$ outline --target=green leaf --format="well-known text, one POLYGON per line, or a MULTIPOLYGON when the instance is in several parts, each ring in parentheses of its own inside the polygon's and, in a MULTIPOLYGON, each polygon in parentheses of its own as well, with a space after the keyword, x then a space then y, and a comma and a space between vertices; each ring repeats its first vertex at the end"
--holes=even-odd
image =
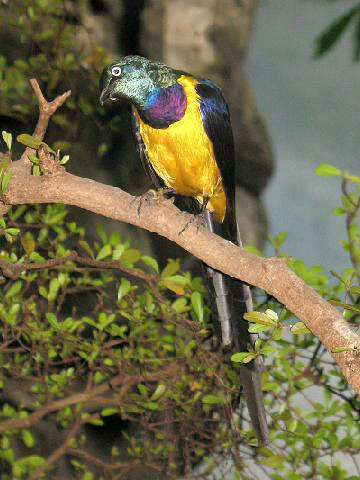
POLYGON ((60 163, 60 165, 64 165, 65 164, 69 161, 70 157, 69 155, 64 155, 61 160, 60 163))
POLYGON ((2 178, 1 181, 1 193, 6 193, 7 189, 8 189, 11 178, 14 175, 11 173, 5 173, 2 178))
POLYGON ((202 295, 198 292, 196 291, 192 293, 191 298, 191 302, 192 306, 197 318, 200 323, 203 323, 204 317, 204 313, 203 300, 202 295))
POLYGON ((202 403, 207 404, 219 404, 223 403, 223 399, 220 397, 216 395, 210 394, 206 395, 202 398, 202 403))
POLYGON ((39 165, 40 163, 40 159, 35 155, 29 155, 29 157, 28 157, 31 162, 35 165, 39 165))
POLYGON ((263 255, 263 253, 256 247, 252 245, 248 244, 246 244, 245 246, 244 244, 243 250, 247 252, 248 253, 255 255, 259 257, 262 257, 263 255))
POLYGON ((117 408, 113 408, 109 407, 110 408, 104 408, 101 412, 101 416, 109 416, 117 414, 119 414, 119 410, 117 408))
POLYGON ((335 207, 332 211, 332 215, 335 216, 340 216, 345 214, 346 212, 343 208, 339 207, 335 207))
POLYGON ((107 238, 106 233, 102 224, 98 224, 97 227, 97 231, 98 235, 104 245, 107 241, 107 238))
POLYGON ((240 352, 233 354, 231 357, 231 361, 233 361, 235 363, 248 363, 253 360, 256 356, 256 354, 251 352, 240 352))
POLYGON ((6 292, 5 295, 5 297, 9 299, 13 297, 19 293, 21 291, 22 285, 23 284, 21 280, 16 280, 18 281, 14 282, 6 292))
POLYGON ((178 298, 173 302, 171 306, 174 311, 179 314, 189 311, 189 307, 187 301, 188 300, 184 297, 179 297, 181 298, 178 298))
POLYGON ((15 236, 19 234, 20 233, 20 229, 16 228, 7 228, 6 227, 5 232, 12 236, 15 236))
POLYGON ((356 6, 343 15, 339 17, 328 27, 320 34, 316 40, 315 57, 320 57, 330 50, 340 38, 343 33, 350 22, 353 18, 359 11, 359 7, 356 6))
POLYGON ((151 400, 155 401, 157 400, 164 394, 166 390, 166 386, 163 384, 159 384, 154 392, 151 397, 151 400))
POLYGON ((315 171, 318 176, 341 176, 341 171, 337 168, 331 165, 327 164, 322 164, 318 166, 315 171))
POLYGON ((272 335, 271 335, 273 340, 276 341, 280 340, 282 337, 282 335, 283 331, 281 327, 277 328, 275 328, 272 333, 272 335))
POLYGON ((356 295, 360 295, 360 286, 353 286, 355 287, 351 287, 349 290, 350 293, 356 295))
POLYGON ((10 150, 11 152, 12 142, 12 134, 5 131, 2 131, 2 135, 3 139, 7 146, 9 152, 10 150))
POLYGON ((161 275, 162 278, 168 277, 174 275, 180 268, 180 263, 178 259, 174 260, 175 259, 168 259, 168 262, 165 268, 162 270, 161 275))
POLYGON ((253 323, 262 324, 260 325, 274 326, 278 323, 272 319, 274 318, 269 318, 272 317, 264 313, 253 311, 255 312, 249 312, 244 314, 243 318, 248 321, 253 323))
POLYGON ((36 245, 34 238, 31 232, 29 231, 28 231, 23 235, 20 237, 21 244, 27 255, 31 255, 31 253, 35 251, 36 245))
POLYGON ((79 245, 88 253, 91 258, 94 258, 94 253, 90 246, 89 245, 87 241, 83 240, 79 240, 79 245))
POLYGON ((17 141, 22 144, 35 150, 39 148, 39 147, 43 142, 40 140, 28 134, 21 134, 17 136, 17 141))
POLYGON ((312 332, 306 327, 306 325, 302 322, 298 322, 293 325, 292 325, 290 329, 292 333, 296 335, 301 334, 308 334, 312 332))
POLYGON ((110 244, 105 244, 101 249, 97 255, 96 258, 96 260, 102 260, 110 256, 111 256, 112 250, 112 248, 110 244))
POLYGON ((264 332, 268 330, 273 327, 268 325, 256 324, 252 325, 250 325, 248 329, 249 333, 259 333, 264 332))
POLYGON ((129 280, 122 277, 118 291, 117 300, 118 302, 126 295, 130 292, 131 288, 131 284, 129 280))
POLYGON ((35 176, 41 176, 41 172, 40 167, 39 165, 34 165, 32 169, 32 175, 35 176))
POLYGON ((145 255, 141 256, 141 260, 148 266, 153 269, 156 273, 159 273, 159 269, 158 262, 153 258, 149 256, 143 256, 145 255))
POLYGON ((272 455, 270 456, 269 456, 260 460, 260 463, 265 466, 276 469, 282 468, 285 461, 286 460, 282 457, 278 455, 272 455))
POLYGON ((59 278, 52 278, 49 284, 48 300, 49 302, 53 302, 56 299, 60 286, 58 279, 59 278))
POLYGON ((130 268, 132 268, 135 263, 141 258, 141 256, 140 252, 136 249, 128 248, 121 256, 120 261, 123 266, 130 268))
POLYGON ((34 438, 32 434, 29 430, 22 430, 22 437, 23 443, 27 446, 25 447, 31 448, 34 446, 35 442, 34 438))

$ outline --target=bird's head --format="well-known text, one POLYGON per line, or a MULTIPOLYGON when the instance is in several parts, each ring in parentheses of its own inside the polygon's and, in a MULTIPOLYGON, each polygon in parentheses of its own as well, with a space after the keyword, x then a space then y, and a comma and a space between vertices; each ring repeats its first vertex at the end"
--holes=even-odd
POLYGON ((161 63, 157 62, 153 62, 145 58, 138 56, 127 56, 106 66, 102 74, 100 81, 100 88, 101 92, 100 101, 102 105, 107 101, 115 101, 124 100, 133 104, 140 109, 146 109, 153 96, 160 90, 176 84, 177 79, 177 75, 172 69, 161 63))

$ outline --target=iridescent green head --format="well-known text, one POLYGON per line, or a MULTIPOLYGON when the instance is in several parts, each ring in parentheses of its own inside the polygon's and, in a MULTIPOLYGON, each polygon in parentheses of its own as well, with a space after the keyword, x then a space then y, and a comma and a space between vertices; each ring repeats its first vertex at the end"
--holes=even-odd
POLYGON ((177 76, 175 72, 169 67, 159 62, 153 62, 145 58, 138 56, 127 56, 106 66, 100 80, 100 88, 101 92, 100 101, 102 104, 108 100, 114 101, 121 100, 125 100, 133 104, 140 109, 146 109, 149 101, 154 92, 162 88, 166 88, 176 84, 177 76))

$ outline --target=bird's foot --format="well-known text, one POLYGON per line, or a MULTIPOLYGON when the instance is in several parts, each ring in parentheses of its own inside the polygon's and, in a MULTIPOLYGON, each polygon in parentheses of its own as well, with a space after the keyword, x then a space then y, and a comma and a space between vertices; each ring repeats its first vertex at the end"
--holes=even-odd
POLYGON ((139 197, 136 197, 136 201, 138 202, 138 207, 137 212, 139 217, 140 217, 142 208, 144 204, 148 203, 153 200, 160 201, 164 200, 168 201, 170 197, 176 193, 173 189, 164 187, 165 188, 155 189, 150 189, 139 197))
POLYGON ((204 224, 203 219, 201 214, 195 213, 197 214, 191 214, 191 215, 190 219, 186 222, 182 229, 179 231, 179 235, 183 234, 191 225, 195 225, 197 229, 197 233, 201 227, 204 227, 204 224))

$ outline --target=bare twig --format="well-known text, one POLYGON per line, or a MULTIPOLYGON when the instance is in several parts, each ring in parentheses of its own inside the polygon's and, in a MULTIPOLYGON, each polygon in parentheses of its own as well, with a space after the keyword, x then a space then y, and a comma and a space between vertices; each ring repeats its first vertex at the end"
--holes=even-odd
POLYGON ((79 403, 84 403, 109 391, 111 388, 120 387, 117 397, 119 403, 132 386, 143 381, 157 381, 175 373, 180 367, 177 363, 173 362, 157 372, 140 375, 118 375, 110 380, 110 382, 102 384, 91 389, 86 389, 82 392, 70 396, 47 404, 40 408, 30 415, 24 418, 11 419, 0 422, 0 433, 12 428, 29 428, 35 423, 45 416, 61 409, 79 403))
POLYGON ((41 466, 38 467, 32 475, 29 480, 35 480, 39 479, 41 475, 45 472, 64 455, 66 454, 67 448, 70 441, 80 430, 84 422, 81 418, 77 418, 73 426, 70 430, 62 444, 55 450, 52 453, 41 466))
MULTIPOLYGON (((43 95, 39 85, 36 79, 30 79, 30 83, 33 89, 38 102, 39 108, 39 116, 37 124, 33 133, 33 136, 39 140, 43 140, 45 135, 50 117, 55 113, 57 109, 63 105, 65 101, 69 98, 71 94, 70 90, 61 95, 57 97, 52 101, 48 102, 43 95)), ((21 162, 24 162, 30 165, 28 158, 28 156, 34 154, 36 150, 27 147, 22 155, 20 159, 21 162)))

